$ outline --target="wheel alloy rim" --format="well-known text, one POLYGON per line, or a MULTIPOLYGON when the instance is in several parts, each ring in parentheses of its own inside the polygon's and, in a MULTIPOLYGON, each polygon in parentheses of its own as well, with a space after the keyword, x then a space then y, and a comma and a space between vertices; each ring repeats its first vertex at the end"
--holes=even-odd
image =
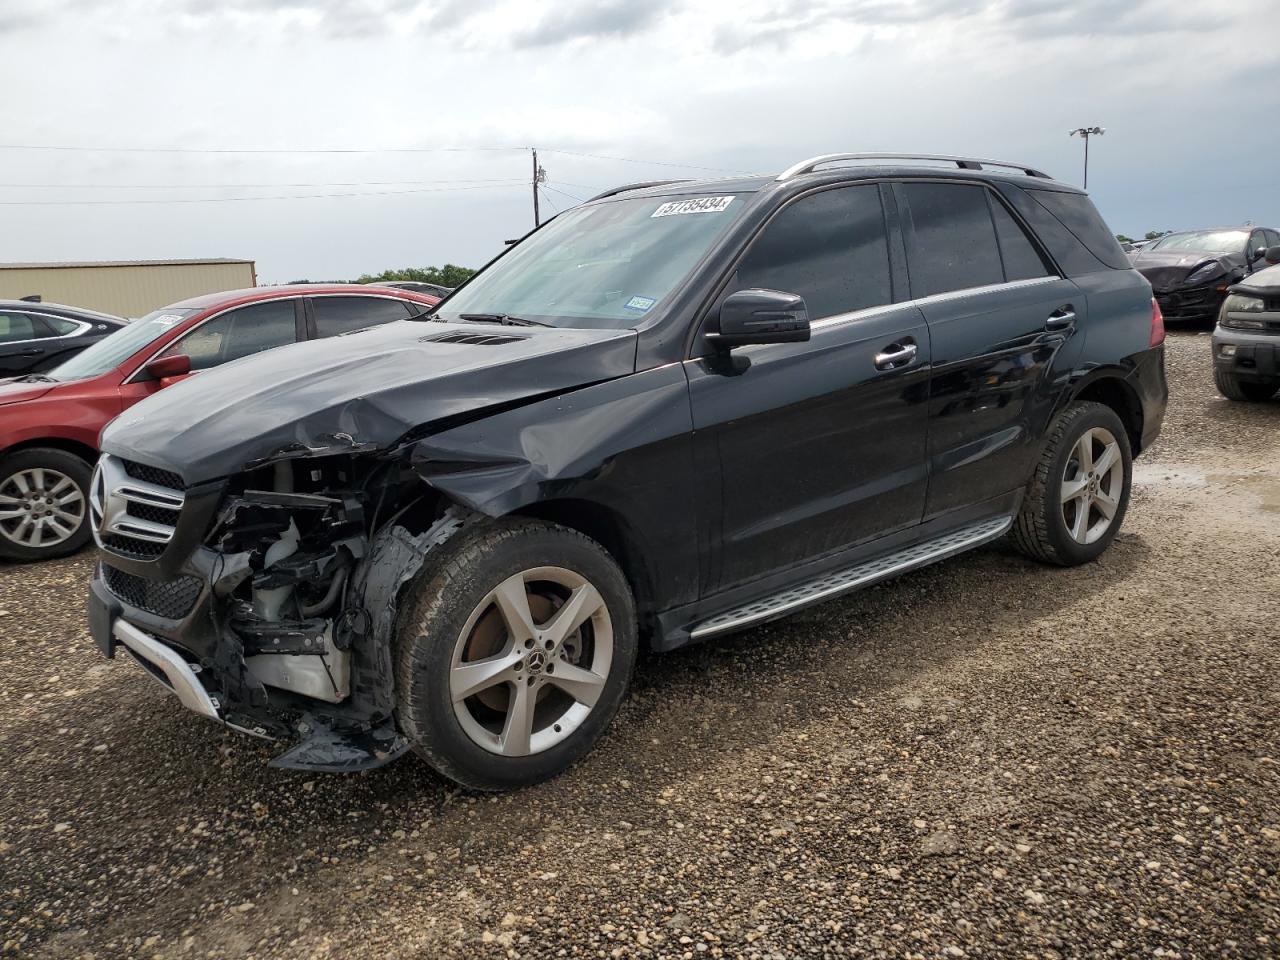
POLYGON ((12 543, 29 548, 51 547, 62 543, 74 535, 85 519, 86 505, 84 494, 70 477, 54 469, 34 467, 18 471, 0 480, 0 534, 12 543))
POLYGON ((1061 507, 1063 521, 1070 536, 1078 543, 1085 545, 1095 543, 1108 531, 1119 507, 1124 485, 1123 459, 1116 437, 1105 428, 1095 427, 1086 431, 1076 442, 1066 464, 1061 485, 1061 507))
POLYGON ((492 753, 513 757, 540 753, 566 740, 587 718, 604 691, 613 656, 613 628, 607 605, 596 587, 574 571, 551 566, 527 569, 506 579, 484 597, 470 615, 455 645, 448 684, 456 718, 472 741, 492 753))

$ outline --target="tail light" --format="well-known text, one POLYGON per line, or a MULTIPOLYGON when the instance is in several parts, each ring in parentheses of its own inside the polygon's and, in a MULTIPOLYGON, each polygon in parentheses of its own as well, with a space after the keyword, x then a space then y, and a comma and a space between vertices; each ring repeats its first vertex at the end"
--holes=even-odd
POLYGON ((1153 347, 1161 345, 1165 340, 1166 335, 1163 316, 1157 300, 1153 297, 1151 301, 1152 310, 1149 346, 1153 347))

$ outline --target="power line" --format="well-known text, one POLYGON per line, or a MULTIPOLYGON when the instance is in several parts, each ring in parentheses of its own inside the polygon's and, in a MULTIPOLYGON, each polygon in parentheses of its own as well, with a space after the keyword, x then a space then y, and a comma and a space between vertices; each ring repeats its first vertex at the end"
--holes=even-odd
POLYGON ((465 179, 370 181, 350 182, 260 183, 198 183, 176 184, 95 184, 77 183, 65 184, 43 183, 1 183, 0 188, 63 189, 232 189, 343 187, 455 184, 499 184, 525 182, 518 178, 469 178, 465 179))
POLYGON ((0 144, 0 150, 125 153, 190 154, 338 154, 503 152, 523 151, 530 148, 521 146, 424 147, 356 148, 331 148, 309 149, 287 148, 192 148, 170 147, 113 147, 72 145, 0 144))
POLYGON ((1 206, 120 205, 171 204, 188 204, 338 198, 367 197, 463 191, 471 190, 498 189, 520 185, 524 186, 524 180, 501 184, 486 184, 471 186, 417 189, 390 191, 374 191, 300 195, 256 196, 213 198, 90 200, 24 201, 0 201, 1 206))
POLYGON ((543 185, 546 189, 555 191, 557 193, 574 200, 580 203, 585 201, 581 198, 552 186, 548 183, 544 183, 543 185))
POLYGON ((546 201, 555 211, 557 215, 561 212, 561 209, 548 194, 545 188, 542 191, 542 199, 546 201))
POLYGON ((543 148, 544 152, 584 158, 650 165, 742 175, 755 175, 751 172, 667 161, 650 160, 602 155, 575 152, 550 148, 543 148))
MULTIPOLYGON (((412 154, 435 153, 502 152, 521 152, 531 149, 527 146, 458 146, 339 148, 217 148, 195 147, 135 147, 50 144, 0 144, 0 150, 165 154, 275 154, 330 155, 388 153, 412 154)), ((747 171, 660 160, 644 159, 604 155, 550 148, 543 148, 544 152, 582 158, 734 174, 751 174, 747 171)))

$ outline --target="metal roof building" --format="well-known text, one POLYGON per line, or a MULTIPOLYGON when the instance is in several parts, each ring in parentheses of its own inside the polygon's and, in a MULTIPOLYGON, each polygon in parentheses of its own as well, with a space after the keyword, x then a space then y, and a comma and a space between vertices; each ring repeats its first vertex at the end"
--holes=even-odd
POLYGON ((215 258, 136 261, 21 263, 0 263, 0 300, 40 296, 43 300, 84 307, 123 317, 137 318, 163 306, 197 295, 256 286, 256 268, 253 260, 215 258))

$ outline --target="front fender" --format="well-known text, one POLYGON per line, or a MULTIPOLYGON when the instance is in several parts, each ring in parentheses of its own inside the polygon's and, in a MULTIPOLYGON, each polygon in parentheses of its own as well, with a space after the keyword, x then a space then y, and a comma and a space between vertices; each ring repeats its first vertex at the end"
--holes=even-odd
POLYGON ((417 442, 411 450, 411 467, 424 481, 453 501, 494 518, 554 501, 588 504, 619 518, 625 536, 641 538, 643 543, 627 545, 639 551, 654 574, 653 599, 659 606, 695 598, 698 564, 691 421, 687 381, 681 364, 671 364, 545 399, 448 430, 417 442))

